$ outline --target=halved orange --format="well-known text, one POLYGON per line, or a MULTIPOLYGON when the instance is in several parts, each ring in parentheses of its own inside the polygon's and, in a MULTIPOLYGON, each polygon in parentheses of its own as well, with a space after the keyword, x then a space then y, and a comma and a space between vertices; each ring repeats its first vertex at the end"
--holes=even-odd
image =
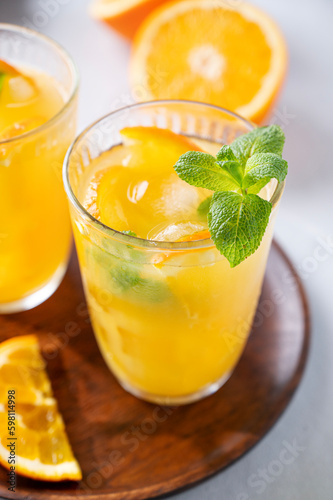
POLYGON ((182 0, 169 3, 153 12, 145 21, 135 37, 130 68, 130 77, 134 97, 138 100, 165 99, 163 98, 194 100, 219 105, 257 122, 263 121, 274 103, 285 76, 287 61, 286 47, 282 34, 272 19, 259 9, 242 1, 235 7, 225 2, 214 0, 182 0))
POLYGON ((152 10, 166 2, 168 0, 96 0, 91 4, 90 11, 92 16, 107 23, 114 29, 126 37, 132 39, 139 26, 152 10))
POLYGON ((0 343, 0 464, 9 470, 14 457, 16 473, 35 479, 49 481, 80 480, 82 475, 79 465, 73 455, 65 429, 63 420, 58 410, 57 403, 53 396, 50 382, 45 369, 45 363, 39 351, 38 339, 34 334, 10 339, 0 343), (13 456, 9 456, 12 450, 13 456))

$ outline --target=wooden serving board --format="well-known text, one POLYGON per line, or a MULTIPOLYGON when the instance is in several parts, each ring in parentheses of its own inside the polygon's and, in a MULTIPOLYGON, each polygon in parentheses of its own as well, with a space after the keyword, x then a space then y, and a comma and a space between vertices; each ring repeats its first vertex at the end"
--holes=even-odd
POLYGON ((24 313, 0 317, 0 341, 15 335, 38 333, 56 397, 65 420, 70 441, 83 470, 84 478, 81 483, 42 483, 19 477, 15 494, 7 491, 7 472, 0 467, 0 498, 39 500, 136 500, 156 497, 191 485, 219 471, 241 456, 261 439, 285 409, 300 381, 306 361, 309 344, 309 314, 304 290, 288 259, 275 242, 270 254, 263 290, 252 333, 244 353, 232 377, 216 394, 194 404, 177 408, 162 408, 139 400, 125 392, 117 383, 103 361, 94 338, 85 304, 76 257, 73 255, 67 275, 57 292, 41 306, 24 313))

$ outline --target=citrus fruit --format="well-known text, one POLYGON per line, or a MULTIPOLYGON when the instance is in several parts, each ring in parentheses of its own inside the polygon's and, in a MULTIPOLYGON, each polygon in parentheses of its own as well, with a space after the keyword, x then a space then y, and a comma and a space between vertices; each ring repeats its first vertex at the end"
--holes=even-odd
POLYGON ((32 117, 34 118, 29 118, 13 124, 4 129, 0 134, 0 141, 5 141, 9 140, 26 133, 30 132, 35 129, 41 126, 45 121, 45 119, 41 117, 32 117))
POLYGON ((25 81, 28 86, 32 87, 34 92, 38 90, 37 89, 35 82, 30 76, 26 75, 22 72, 7 62, 1 59, 0 60, 0 77, 5 77, 7 76, 11 78, 19 77, 22 79, 21 80, 25 81))
POLYGON ((285 42, 279 29, 269 16, 254 6, 242 2, 234 8, 226 2, 211 0, 182 0, 164 5, 149 15, 139 30, 134 40, 130 69, 130 77, 134 97, 139 101, 157 99, 182 99, 199 101, 221 106, 259 123, 267 116, 274 103, 285 76, 287 61, 285 42))
POLYGON ((15 68, 11 65, 5 61, 0 59, 0 73, 13 76, 19 76, 20 74, 20 72, 15 68))
POLYGON ((65 429, 63 420, 58 410, 56 401, 53 396, 51 385, 45 369, 45 363, 40 353, 37 337, 33 334, 10 339, 0 343, 0 462, 5 468, 10 469, 8 444, 11 443, 16 454, 15 461, 15 469, 17 473, 30 478, 49 481, 78 480, 82 478, 81 470, 72 452, 65 429))
POLYGON ((96 0, 92 4, 90 10, 91 13, 94 18, 104 21, 127 38, 132 38, 140 25, 144 19, 152 10, 166 2, 168 0, 96 0))
POLYGON ((163 221, 167 223, 170 218, 185 218, 188 211, 193 211, 192 204, 196 206, 200 203, 199 190, 185 183, 175 173, 173 166, 182 154, 192 150, 199 150, 198 146, 186 137, 161 128, 137 126, 125 128, 120 131, 122 138, 122 145, 117 146, 106 152, 97 159, 96 166, 92 165, 93 175, 84 191, 84 207, 96 218, 110 227, 119 231, 134 231, 138 236, 150 238, 149 231, 163 221))

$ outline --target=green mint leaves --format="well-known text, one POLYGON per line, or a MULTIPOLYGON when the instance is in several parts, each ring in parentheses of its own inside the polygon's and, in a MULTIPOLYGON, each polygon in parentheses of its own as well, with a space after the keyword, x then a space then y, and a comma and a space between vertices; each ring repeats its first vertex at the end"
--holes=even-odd
POLYGON ((222 168, 216 158, 209 154, 201 152, 190 151, 181 156, 174 167, 178 175, 181 179, 194 186, 203 187, 215 191, 221 191, 237 189, 238 185, 234 179, 227 170, 222 168))
POLYGON ((122 294, 124 293, 131 294, 133 299, 155 303, 159 303, 164 301, 171 295, 167 284, 162 280, 158 280, 143 278, 140 274, 135 265, 123 263, 123 264, 110 269, 110 277, 112 281, 113 293, 122 294))
POLYGON ((213 241, 218 249, 228 260, 232 268, 236 266, 254 252, 259 246, 269 220, 272 207, 270 203, 253 194, 244 195, 233 192, 215 192, 213 198, 208 216, 209 228, 213 241))
POLYGON ((123 234, 132 236, 137 237, 137 234, 134 232, 130 230, 129 230, 122 231, 123 234))
POLYGON ((216 157, 207 153, 190 151, 181 156, 174 167, 179 177, 191 185, 216 191, 213 195, 202 202, 198 208, 198 213, 201 217, 208 213, 208 223, 211 237, 220 253, 228 259, 231 267, 235 267, 256 251, 261 242, 267 226, 272 208, 271 203, 257 196, 261 189, 273 178, 281 182, 286 178, 288 167, 287 162, 281 158, 285 138, 282 130, 277 124, 265 127, 260 127, 238 138, 229 145, 223 145, 216 157))
POLYGON ((203 200, 199 205, 197 209, 197 212, 199 216, 203 218, 207 218, 210 207, 212 196, 209 196, 209 197, 203 200))

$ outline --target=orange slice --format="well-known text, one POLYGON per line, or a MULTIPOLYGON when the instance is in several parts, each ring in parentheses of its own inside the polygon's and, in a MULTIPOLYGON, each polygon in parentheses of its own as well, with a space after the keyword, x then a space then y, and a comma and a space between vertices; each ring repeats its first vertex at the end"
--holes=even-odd
POLYGON ((196 241, 210 238, 210 234, 209 230, 203 230, 183 237, 178 239, 177 241, 179 242, 196 241))
POLYGON ((0 59, 0 73, 3 73, 12 76, 18 76, 21 74, 18 70, 8 63, 0 59))
MULTIPOLYGON (((134 146, 137 154, 139 153, 138 148, 151 149, 154 154, 158 153, 162 158, 164 163, 165 163, 169 169, 179 157, 181 155, 190 150, 195 151, 202 151, 193 141, 182 135, 174 133, 173 131, 156 127, 142 126, 137 126, 135 127, 127 127, 121 130, 121 134, 123 138, 123 142, 125 146, 134 146)), ((154 158, 152 162, 154 169, 156 158, 154 158)), ((145 163, 149 162, 150 158, 146 158, 145 163)))
POLYGON ((37 88, 36 83, 33 78, 23 73, 19 70, 10 64, 5 61, 0 59, 0 74, 9 75, 7 76, 14 77, 20 77, 24 78, 37 92, 37 88))
POLYGON ((13 124, 3 130, 0 134, 0 160, 4 160, 4 159, 9 157, 12 152, 15 152, 17 144, 15 140, 14 143, 7 143, 4 141, 8 141, 11 139, 18 138, 22 135, 27 133, 37 128, 43 124, 46 120, 40 117, 33 117, 13 124))
POLYGON ((65 429, 63 420, 58 410, 56 401, 53 397, 51 385, 45 369, 45 363, 40 353, 37 337, 33 335, 27 335, 10 339, 0 344, 0 464, 10 470, 8 444, 12 443, 12 451, 16 453, 15 464, 15 469, 17 473, 30 478, 49 481, 79 480, 83 477, 79 466, 73 455, 65 429))
POLYGON ((139 26, 152 10, 166 2, 168 0, 96 0, 92 4, 90 8, 91 15, 95 18, 104 21, 114 29, 126 37, 132 39, 139 26))
POLYGON ((33 130, 37 128, 42 125, 46 120, 41 117, 35 117, 33 118, 29 118, 20 122, 15 123, 11 125, 5 129, 0 133, 0 141, 5 141, 24 134, 33 130))
MULTIPOLYGON (((153 256, 152 260, 152 264, 158 268, 162 267, 164 263, 170 259, 175 256, 183 255, 189 252, 189 250, 178 250, 180 251, 166 252, 157 254, 153 256)), ((210 234, 209 230, 203 230, 198 232, 188 235, 178 239, 177 242, 188 242, 208 239, 210 238, 210 234)), ((192 252, 194 251, 190 250, 192 252)))
MULTIPOLYGON (((174 172, 173 166, 180 156, 190 150, 200 150, 197 145, 185 137, 166 129, 139 126, 124 128, 121 133, 123 144, 115 147, 101 155, 97 160, 98 171, 94 173, 82 190, 83 205, 89 213, 107 225, 120 231, 132 230, 139 234, 138 227, 147 229, 147 234, 156 219, 156 225, 160 216, 154 212, 154 203, 160 205, 163 198, 163 181, 170 183, 170 196, 177 197, 184 189, 184 184, 174 172)), ((197 189, 185 185, 185 189, 193 190, 197 189)))
POLYGON ((214 0, 183 0, 166 4, 154 12, 145 20, 134 41, 130 70, 130 78, 134 96, 139 100, 174 98, 200 101, 222 106, 256 122, 261 122, 272 108, 285 76, 287 61, 285 42, 277 26, 264 12, 253 6, 243 2, 234 7, 225 2, 218 2, 214 0))

